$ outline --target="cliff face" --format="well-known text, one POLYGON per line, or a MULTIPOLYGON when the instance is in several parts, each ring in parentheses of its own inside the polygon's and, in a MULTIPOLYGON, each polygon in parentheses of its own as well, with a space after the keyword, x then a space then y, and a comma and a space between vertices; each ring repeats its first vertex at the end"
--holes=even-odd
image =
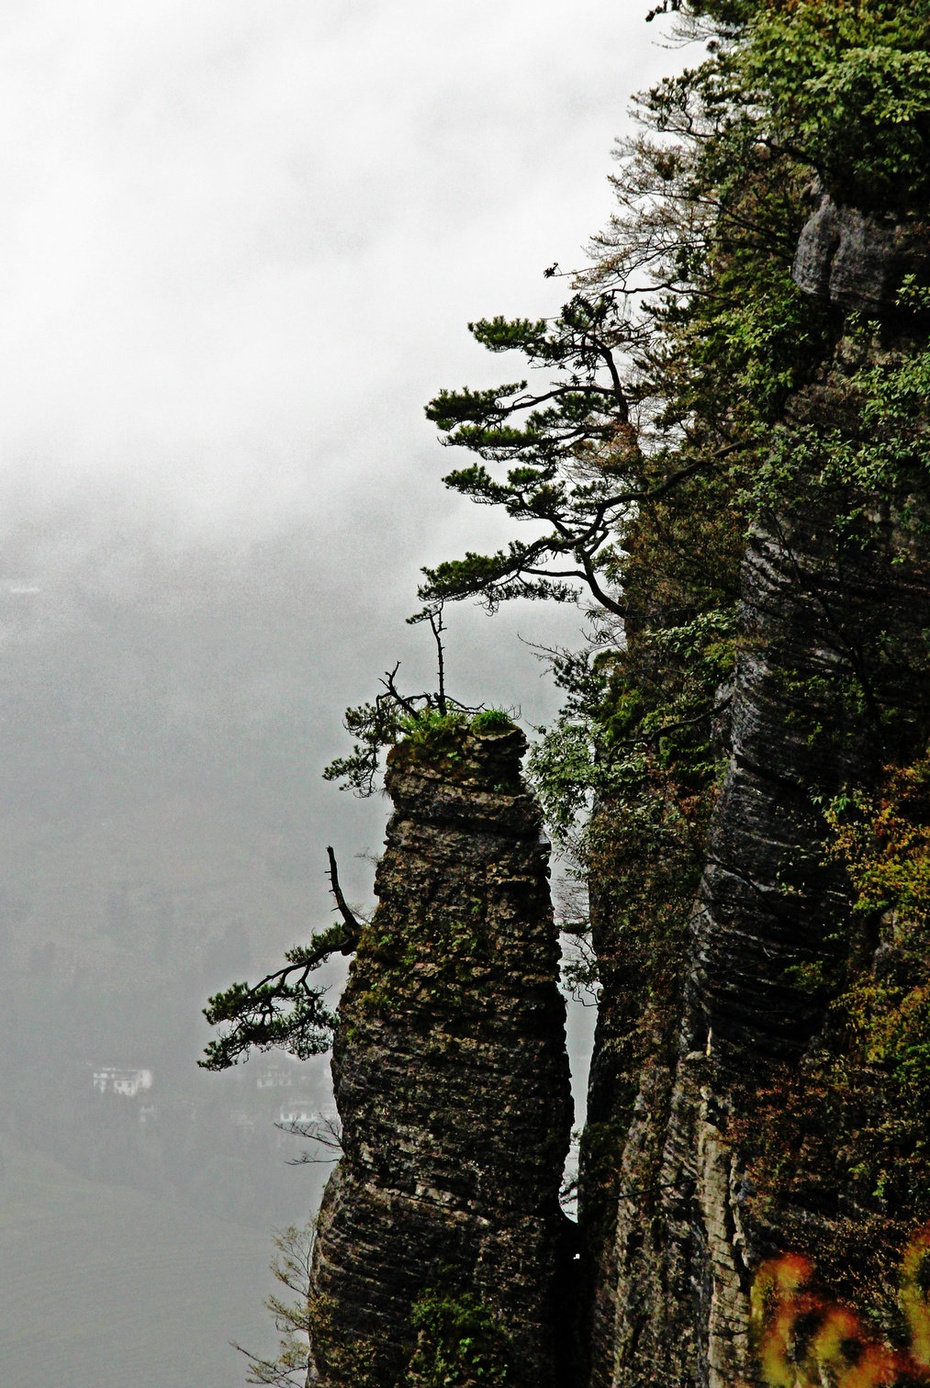
MULTIPOLYGON (((341 1007, 333 1061, 346 1154, 327 1188, 312 1265, 312 1380, 325 1388, 431 1388, 424 1307, 480 1308, 500 1334, 500 1377, 459 1366, 437 1382, 469 1384, 483 1379, 529 1388, 876 1388, 925 1381, 930 1372, 930 509, 919 442, 927 433, 923 397, 893 436, 894 465, 883 472, 869 432, 895 404, 881 387, 915 394, 894 363, 919 358, 926 344, 926 321, 906 301, 908 277, 925 271, 927 237, 917 225, 834 204, 827 196, 803 230, 793 273, 800 289, 823 301, 824 356, 792 394, 770 452, 781 471, 769 505, 763 499, 741 563, 737 656, 724 697, 696 703, 692 690, 677 728, 711 724, 725 767, 719 787, 704 768, 667 780, 646 808, 654 816, 603 840, 640 855, 626 875, 591 882, 593 942, 601 964, 601 1003, 582 1156, 578 1286, 570 1286, 566 1228, 556 1202, 570 1119, 556 945, 538 811, 518 776, 524 742, 517 730, 444 732, 394 749, 386 782, 396 807, 376 883, 380 904, 363 934, 341 1007), (911 797, 903 841, 926 848, 914 911, 889 907, 880 890, 862 896, 853 860, 842 855, 844 805, 856 811, 845 845, 886 852, 899 796, 911 797), (830 448, 844 448, 844 468, 833 468, 830 448), (862 381, 880 382, 864 407, 862 381)), ((609 830, 613 810, 606 794, 593 820, 609 830)), ((626 628, 635 673, 635 623, 626 628)))
POLYGON ((404 1378, 418 1336, 411 1309, 425 1294, 486 1308, 508 1342, 509 1384, 554 1385, 562 1308, 558 1300, 565 1222, 557 1200, 572 1121, 562 999, 557 989, 558 943, 550 906, 547 857, 538 808, 519 779, 523 735, 513 729, 482 733, 457 729, 392 749, 386 783, 395 807, 376 881, 378 911, 362 935, 340 1007, 333 1063, 336 1098, 343 1124, 344 1156, 326 1188, 315 1247, 311 1289, 312 1381, 334 1388, 388 1388, 404 1378))
MULTIPOLYGON (((594 1062, 590 1119, 596 1131, 616 1130, 613 1146, 589 1148, 582 1185, 588 1257, 590 1383, 598 1388, 630 1388, 643 1382, 723 1388, 763 1380, 751 1326, 752 1285, 760 1263, 791 1251, 816 1263, 833 1297, 873 1314, 873 1334, 904 1342, 893 1269, 916 1224, 929 1215, 921 1186, 900 1175, 909 1163, 926 1172, 925 1133, 900 1119, 901 1093, 885 1069, 849 1065, 836 1019, 836 995, 822 981, 861 978, 873 989, 896 926, 853 913, 848 882, 824 849, 823 805, 849 787, 875 789, 888 762, 904 764, 924 754, 930 723, 926 633, 930 623, 930 555, 921 493, 877 496, 868 522, 838 541, 835 519, 849 500, 843 494, 804 496, 803 471, 810 459, 799 463, 798 509, 771 515, 754 529, 743 568, 740 655, 724 732, 730 760, 710 829, 706 867, 683 959, 684 985, 676 1039, 659 1035, 645 1059, 625 1068, 626 987, 642 989, 643 964, 634 929, 595 922, 611 956, 594 1062)), ((825 201, 803 234, 795 272, 802 289, 887 318, 869 350, 888 353, 907 328, 895 315, 901 276, 924 262, 916 232, 825 201)), ((832 411, 843 427, 844 348, 840 326, 836 361, 792 405, 789 428, 832 411)), ((851 1312, 847 1323, 847 1368, 865 1353, 868 1339, 851 1312)), ((895 1379, 890 1359, 873 1383, 895 1379)))

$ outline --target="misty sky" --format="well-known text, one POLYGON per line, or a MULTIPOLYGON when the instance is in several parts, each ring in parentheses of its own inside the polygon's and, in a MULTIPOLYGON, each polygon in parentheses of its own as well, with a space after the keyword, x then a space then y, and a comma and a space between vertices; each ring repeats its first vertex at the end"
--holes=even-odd
MULTIPOLYGON (((402 684, 420 690, 431 681, 432 655, 424 628, 410 628, 420 567, 505 538, 493 515, 443 491, 440 478, 456 460, 440 448, 422 406, 441 389, 515 379, 513 363, 486 354, 468 338, 467 321, 497 313, 534 317, 553 312, 571 290, 542 269, 583 265, 586 240, 609 219, 612 139, 629 131, 629 97, 682 61, 645 22, 642 0, 183 0, 136 6, 123 0, 5 0, 0 9, 0 358, 5 400, 0 422, 0 934, 11 994, 55 980, 61 1012, 49 1009, 60 1053, 79 1063, 171 1064, 177 1086, 196 1074, 199 1010, 209 990, 276 963, 278 951, 329 919, 323 851, 334 842, 353 901, 370 905, 371 861, 352 855, 380 850, 386 802, 357 803, 319 779, 324 762, 349 749, 340 727, 344 707, 374 697, 379 674, 403 658, 402 684)), ((583 614, 526 605, 493 618, 465 606, 449 612, 448 675, 453 696, 519 708, 529 724, 550 716, 557 701, 526 641, 575 643, 583 614)), ((42 1012, 32 1009, 20 1099, 30 1113, 30 1063, 42 1070, 42 1012)), ((61 1260, 56 1229, 45 1251, 34 1235, 36 1285, 61 1260)), ((101 1382, 90 1362, 61 1348, 76 1386, 101 1382)), ((74 1083, 51 1064, 49 1112, 74 1083)), ((9 1092, 0 1086, 0 1150, 9 1092)))
MULTIPOLYGON (((134 7, 117 0, 8 0, 0 12, 2 368, 5 406, 0 424, 0 642, 22 618, 80 644, 85 669, 58 679, 79 703, 88 665, 141 668, 135 686, 166 685, 161 717, 195 716, 205 683, 228 690, 227 722, 255 717, 302 681, 314 714, 307 776, 333 804, 317 773, 339 747, 341 710, 374 694, 378 675, 402 655, 413 688, 428 682, 433 658, 423 629, 407 629, 421 566, 503 538, 493 515, 445 492, 439 479, 450 463, 421 408, 440 388, 510 379, 510 362, 489 356, 468 338, 466 322, 495 312, 535 315, 555 309, 568 292, 566 281, 542 279, 545 265, 579 266, 587 238, 608 219, 611 141, 629 128, 628 98, 676 62, 632 0, 580 0, 570 11, 554 0, 263 0, 170 0, 134 7), (216 631, 234 626, 237 601, 262 643, 220 659, 216 631), (184 643, 160 634, 152 615, 187 620, 184 643), (106 633, 95 655, 83 632, 106 633)), ((453 694, 520 707, 532 721, 553 704, 532 654, 515 639, 572 641, 578 615, 534 609, 490 618, 461 608, 450 614, 449 669, 453 694)), ((108 716, 114 743, 136 744, 138 732, 108 716)))
MULTIPOLYGON (((5 386, 0 438, 0 781, 8 832, 28 846, 47 820, 93 827, 84 858, 106 851, 117 886, 144 851, 160 890, 172 892, 177 853, 150 842, 163 802, 173 804, 174 836, 205 862, 234 820, 245 844, 273 830, 311 870, 309 916, 329 911, 322 850, 334 841, 356 900, 370 895, 371 863, 352 856, 380 850, 385 804, 360 805, 319 780, 324 763, 346 750, 342 710, 376 694, 378 677, 401 657, 408 691, 431 685, 434 657, 425 628, 408 628, 421 566, 505 538, 496 516, 444 491, 440 475, 455 460, 440 449, 422 405, 442 388, 512 379, 514 364, 486 354, 467 335, 468 320, 496 313, 534 316, 555 310, 571 288, 542 269, 583 265, 585 243, 609 215, 612 140, 630 131, 629 98, 682 59, 661 46, 639 3, 581 0, 570 10, 554 0, 168 0, 142 7, 115 0, 9 0, 0 10, 0 293, 0 364, 5 386), (122 848, 109 843, 115 815, 123 818, 122 848)), ((467 606, 449 612, 447 672, 453 696, 518 709, 529 724, 550 716, 558 699, 527 642, 574 644, 583 623, 580 611, 524 605, 491 618, 467 606)), ((268 954, 294 939, 294 920, 267 909, 268 954)), ((30 934, 73 929, 47 905, 30 934)), ((73 902, 102 884, 61 881, 56 899, 73 902)), ((53 869, 40 865, 19 893, 29 903, 53 869)))
POLYGON ((1 437, 5 501, 20 511, 109 488, 108 509, 130 504, 173 536, 237 541, 299 518, 332 535, 340 560, 362 536, 384 564, 392 531, 413 562, 372 576, 400 587, 420 563, 448 551, 462 525, 437 486, 441 461, 420 407, 439 387, 498 373, 463 331, 468 319, 496 311, 537 313, 556 306, 565 287, 540 278, 547 264, 578 265, 585 238, 607 219, 610 141, 624 126, 628 96, 669 63, 636 3, 581 0, 570 10, 554 0, 263 0, 169 0, 143 7, 112 0, 7 0, 0 15, 2 353, 5 404, 1 437))

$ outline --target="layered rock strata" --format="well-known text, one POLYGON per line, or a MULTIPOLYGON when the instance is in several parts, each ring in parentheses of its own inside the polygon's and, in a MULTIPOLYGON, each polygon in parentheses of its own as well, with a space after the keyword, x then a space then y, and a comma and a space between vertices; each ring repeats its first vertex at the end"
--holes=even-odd
MULTIPOLYGON (((631 1388, 644 1382, 717 1388, 761 1382, 749 1331, 752 1276, 763 1259, 799 1247, 827 1267, 835 1294, 854 1299, 867 1292, 877 1320, 895 1331, 895 1288, 886 1275, 892 1244, 921 1213, 890 1208, 879 1187, 852 1195, 837 1149, 857 1138, 845 1131, 856 1108, 887 1130, 892 1093, 881 1076, 849 1081, 869 1094, 830 1095, 835 1131, 826 1133, 815 1095, 793 1128, 774 1111, 804 1101, 804 1085, 826 1072, 820 1054, 829 1046, 826 995, 809 981, 868 967, 885 946, 851 914, 848 886, 824 854, 822 805, 848 786, 875 787, 887 762, 905 763, 924 753, 930 728, 927 634, 930 623, 930 549, 924 497, 876 497, 867 537, 838 543, 834 521, 847 499, 838 494, 768 518, 750 538, 742 579, 742 651, 728 714, 729 765, 711 826, 706 867, 687 947, 677 1048, 657 1043, 646 1062, 624 1073, 617 1063, 629 1011, 624 995, 624 932, 613 931, 610 986, 606 988, 592 1073, 590 1122, 604 1132, 624 1114, 614 1150, 611 1207, 596 1229, 582 1208, 593 1264, 586 1272, 590 1298, 589 1381, 592 1388, 631 1388), (763 1200, 746 1155, 784 1170, 763 1200)), ((795 272, 802 288, 836 304, 898 319, 897 287, 916 261, 912 231, 825 201, 803 235, 795 272)), ((794 403, 795 418, 830 410, 842 397, 841 382, 828 374, 794 403)), ((606 1161, 593 1149, 582 1181, 592 1207, 605 1180, 606 1161)), ((630 945, 629 986, 648 993, 640 952, 630 945)), ((595 922, 603 940, 612 937, 610 920, 595 922)))
POLYGON ((562 999, 557 987, 559 949, 550 903, 546 844, 538 808, 520 780, 519 762, 526 743, 518 730, 471 732, 458 728, 397 746, 390 754, 386 785, 395 806, 376 880, 377 912, 362 934, 340 1006, 333 1061, 336 1101, 342 1119, 344 1155, 326 1188, 311 1267, 311 1382, 330 1388, 386 1388, 401 1383, 416 1340, 411 1311, 423 1293, 474 1298, 493 1314, 508 1342, 513 1383, 538 1388, 556 1384, 559 1329, 566 1316, 559 1285, 566 1225, 557 1200, 572 1121, 562 999))

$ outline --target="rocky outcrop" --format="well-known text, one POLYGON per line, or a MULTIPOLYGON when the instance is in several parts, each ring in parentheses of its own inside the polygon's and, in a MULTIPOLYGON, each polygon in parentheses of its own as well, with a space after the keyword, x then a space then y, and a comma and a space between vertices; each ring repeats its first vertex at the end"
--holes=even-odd
MULTIPOLYGON (((311 1282, 313 1381, 327 1388, 422 1384, 419 1367, 407 1378, 423 1294, 477 1298, 508 1337, 515 1386, 536 1388, 731 1388, 763 1383, 752 1325, 752 1281, 766 1267, 772 1297, 848 1328, 833 1349, 852 1371, 868 1341, 884 1365, 904 1364, 900 1310, 888 1272, 929 1213, 930 1085, 904 1122, 893 1114, 901 1091, 841 1038, 831 1012, 852 978, 881 986, 888 972, 925 1007, 930 984, 888 924, 854 912, 849 880, 826 846, 824 808, 848 788, 876 793, 890 764, 905 765, 924 754, 930 732, 930 514, 923 472, 908 461, 908 435, 879 488, 827 465, 816 451, 841 435, 853 453, 876 423, 857 416, 855 372, 895 362, 896 346, 911 351, 926 327, 900 300, 905 277, 930 268, 923 229, 823 200, 802 234, 793 274, 800 287, 835 307, 835 355, 789 405, 779 459, 791 500, 756 523, 743 559, 738 662, 717 728, 727 764, 709 828, 700 890, 693 900, 701 849, 682 855, 682 887, 642 872, 642 901, 614 910, 609 885, 592 883, 592 927, 603 983, 581 1175, 580 1329, 570 1346, 565 1231, 556 1196, 570 1124, 562 1010, 538 812, 519 779, 520 733, 448 731, 430 745, 414 739, 393 751, 387 784, 396 807, 376 885, 381 905, 362 937, 342 1004, 333 1064, 346 1153, 324 1197, 311 1282), (790 1277, 817 1262, 825 1281, 808 1295, 790 1277), (872 325, 845 336, 843 313, 865 314, 872 325), (844 1308, 869 1302, 867 1323, 844 1308)), ((790 1382, 797 1345, 781 1328, 782 1382, 790 1382)))
POLYGON ((791 1227, 801 1217, 814 1244, 827 1241, 827 1212, 801 1195, 794 1210, 758 1217, 744 1156, 747 1124, 763 1123, 758 1091, 801 1066, 825 1025, 824 997, 805 980, 840 974, 849 951, 864 947, 849 928, 849 904, 838 869, 823 861, 824 824, 818 808, 848 785, 874 785, 885 759, 917 756, 927 738, 928 692, 921 674, 921 633, 930 621, 930 564, 904 560, 890 516, 877 544, 826 555, 819 541, 826 530, 810 515, 753 537, 744 574, 746 649, 741 665, 731 720, 731 762, 713 824, 706 871, 695 919, 676 1103, 662 1178, 686 1246, 702 1250, 689 1278, 695 1315, 693 1380, 719 1388, 751 1375, 748 1328, 751 1276, 763 1258, 793 1243, 791 1227))
POLYGON ((903 552, 900 534, 890 513, 867 548, 854 541, 839 551, 824 545, 828 522, 809 511, 753 534, 744 569, 744 651, 740 662, 729 730, 730 764, 711 831, 706 872, 694 928, 687 1036, 688 1050, 705 1050, 734 1073, 772 1061, 795 1062, 822 1021, 822 1013, 795 977, 835 963, 838 945, 828 927, 848 910, 841 876, 822 862, 823 819, 818 806, 848 785, 873 784, 886 760, 917 755, 927 731, 928 693, 921 672, 926 656, 922 634, 930 619, 930 554, 921 562, 903 552))
POLYGON ((801 233, 793 270, 794 280, 806 294, 830 301, 839 308, 875 315, 887 315, 899 308, 898 300, 905 277, 912 274, 925 279, 930 263, 927 227, 914 222, 900 223, 894 217, 835 203, 826 193, 801 233))
POLYGON ((329 1183, 319 1218, 311 1287, 311 1381, 332 1388, 386 1388, 402 1382, 417 1337, 410 1312, 423 1293, 476 1299, 495 1317, 509 1346, 513 1383, 538 1388, 556 1383, 559 1332, 566 1315, 560 1282, 567 1224, 557 1200, 572 1121, 562 999, 557 988, 559 950, 549 897, 547 857, 539 810, 519 778, 523 735, 512 726, 503 730, 443 729, 397 746, 390 756, 386 784, 395 806, 376 880, 379 908, 363 931, 340 1007, 333 1062, 336 1099, 342 1120, 344 1156, 329 1183))

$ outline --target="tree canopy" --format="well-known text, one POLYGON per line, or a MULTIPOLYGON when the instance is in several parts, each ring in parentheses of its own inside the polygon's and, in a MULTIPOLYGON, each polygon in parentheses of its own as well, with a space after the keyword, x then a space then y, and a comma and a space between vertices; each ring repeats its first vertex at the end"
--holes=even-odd
POLYGON ((788 395, 817 361, 823 326, 790 281, 790 267, 812 184, 858 206, 919 212, 930 189, 930 5, 814 0, 754 3, 666 3, 652 14, 675 10, 686 33, 707 47, 705 60, 639 98, 640 137, 618 146, 617 213, 593 245, 593 263, 576 276, 574 293, 553 321, 492 317, 469 325, 473 336, 493 353, 520 352, 532 377, 485 390, 443 390, 426 408, 446 444, 476 454, 476 460, 447 474, 446 485, 480 504, 499 506, 533 532, 492 555, 469 554, 426 571, 425 601, 476 596, 490 606, 514 597, 568 599, 581 583, 607 612, 625 616, 621 574, 625 531, 646 504, 687 479, 750 454, 788 395))

